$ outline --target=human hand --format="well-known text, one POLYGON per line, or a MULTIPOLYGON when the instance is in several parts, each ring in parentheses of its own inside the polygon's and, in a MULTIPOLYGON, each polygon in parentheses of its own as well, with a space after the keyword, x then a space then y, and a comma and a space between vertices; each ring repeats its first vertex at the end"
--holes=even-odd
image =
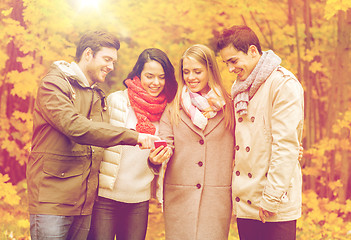
POLYGON ((157 165, 161 164, 170 157, 173 153, 172 149, 169 147, 164 147, 162 145, 155 149, 151 149, 149 157, 150 162, 153 164, 157 165))
POLYGON ((153 147, 154 141, 159 140, 160 140, 160 138, 156 136, 148 134, 143 133, 139 133, 139 134, 137 142, 140 148, 143 149, 149 149, 153 147))
POLYGON ((271 212, 260 207, 259 210, 259 216, 262 222, 265 223, 266 219, 267 218, 268 218, 275 215, 275 213, 271 212))

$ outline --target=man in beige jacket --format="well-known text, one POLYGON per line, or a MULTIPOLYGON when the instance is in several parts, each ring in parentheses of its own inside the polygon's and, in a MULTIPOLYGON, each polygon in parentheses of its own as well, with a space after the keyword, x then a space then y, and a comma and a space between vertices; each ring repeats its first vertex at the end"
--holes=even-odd
POLYGON ((234 103, 236 123, 235 137, 236 141, 236 153, 232 187, 233 205, 234 212, 237 218, 238 229, 240 238, 245 240, 256 239, 282 239, 287 240, 296 239, 296 221, 301 215, 301 202, 302 180, 301 168, 298 160, 299 152, 299 145, 302 137, 304 113, 304 102, 303 90, 299 82, 292 73, 280 66, 281 60, 272 50, 262 52, 259 41, 255 33, 248 26, 233 26, 222 33, 218 40, 217 46, 223 60, 227 65, 230 72, 237 74, 237 79, 232 86, 231 93, 234 103))

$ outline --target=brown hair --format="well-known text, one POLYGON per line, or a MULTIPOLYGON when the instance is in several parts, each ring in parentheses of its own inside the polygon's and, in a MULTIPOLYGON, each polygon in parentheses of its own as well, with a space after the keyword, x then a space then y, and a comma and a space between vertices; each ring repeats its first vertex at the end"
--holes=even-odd
POLYGON ((75 61, 79 62, 81 59, 81 57, 86 48, 91 48, 93 52, 94 56, 102 47, 113 48, 114 48, 119 51, 120 46, 120 42, 116 36, 108 32, 104 31, 90 31, 88 32, 87 32, 81 37, 79 42, 77 46, 76 52, 75 61))
MULTIPOLYGON (((141 77, 141 72, 143 71, 145 63, 152 61, 158 62, 162 67, 165 74, 165 83, 164 92, 167 98, 167 102, 171 102, 174 98, 176 94, 177 88, 177 82, 175 77, 174 68, 167 55, 162 50, 155 48, 148 48, 143 51, 139 56, 137 61, 132 70, 128 75, 126 79, 132 79, 136 76, 141 77)), ((127 87, 125 83, 123 84, 127 87)))
POLYGON ((260 55, 262 55, 262 52, 259 40, 257 36, 254 32, 253 30, 246 26, 242 25, 235 25, 230 28, 224 30, 217 40, 217 51, 219 51, 228 46, 232 45, 236 50, 241 51, 247 54, 248 52, 249 47, 252 45, 256 46, 257 49, 260 55))

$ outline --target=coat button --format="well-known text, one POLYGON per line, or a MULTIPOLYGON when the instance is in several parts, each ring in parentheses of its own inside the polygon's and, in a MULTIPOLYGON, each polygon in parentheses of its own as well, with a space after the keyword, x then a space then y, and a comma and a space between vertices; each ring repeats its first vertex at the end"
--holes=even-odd
POLYGON ((239 199, 241 198, 237 197, 235 198, 236 202, 239 202, 241 200, 239 199))
POLYGON ((268 175, 268 173, 266 173, 265 176, 266 178, 268 175))
POLYGON ((65 175, 64 171, 62 174, 61 172, 61 176, 64 177, 65 175))
POLYGON ((250 173, 248 173, 248 177, 251 178, 252 178, 252 174, 250 173))
POLYGON ((201 168, 203 166, 203 162, 201 161, 199 161, 198 164, 201 168))
POLYGON ((198 142, 202 145, 204 144, 204 140, 202 139, 198 142))
POLYGON ((250 151, 250 147, 246 147, 246 151, 249 152, 250 151))
POLYGON ((238 122, 242 122, 243 120, 242 116, 241 118, 240 116, 238 119, 238 122))
POLYGON ((197 184, 196 186, 199 190, 201 188, 201 184, 197 184))
POLYGON ((239 176, 240 174, 240 172, 238 171, 236 171, 236 175, 239 176))
POLYGON ((236 149, 238 152, 239 148, 239 145, 236 145, 236 149))
POLYGON ((247 202, 250 206, 252 204, 250 200, 247 200, 247 202))
POLYGON ((255 121, 255 117, 251 117, 251 122, 254 122, 255 121))

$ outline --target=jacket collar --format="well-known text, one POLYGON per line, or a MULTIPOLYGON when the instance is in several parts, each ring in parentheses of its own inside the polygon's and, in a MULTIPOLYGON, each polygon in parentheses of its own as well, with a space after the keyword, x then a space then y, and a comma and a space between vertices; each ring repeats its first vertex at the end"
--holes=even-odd
POLYGON ((77 63, 73 62, 71 64, 65 61, 64 61, 60 60, 62 61, 57 61, 53 63, 53 66, 59 69, 64 76, 69 79, 75 81, 80 85, 83 87, 89 87, 93 88, 95 84, 91 86, 90 85, 86 77, 80 68, 77 63))
MULTIPOLYGON (((78 79, 80 80, 84 87, 90 87, 90 85, 87 78, 86 77, 79 66, 78 65, 77 63, 73 62, 72 62, 70 66, 71 69, 75 72, 78 79)), ((93 85, 95 85, 94 83, 93 85)))
POLYGON ((68 62, 64 61, 58 61, 54 62, 52 67, 57 68, 64 76, 64 77, 69 84, 71 89, 73 98, 75 98, 75 90, 71 87, 71 82, 75 82, 84 88, 91 88, 95 90, 99 95, 101 99, 101 102, 102 108, 105 112, 107 109, 106 96, 103 90, 95 83, 94 84, 90 86, 88 81, 86 77, 78 65, 74 62, 73 61, 70 65, 68 62))
POLYGON ((207 125, 203 132, 201 129, 194 125, 190 118, 185 112, 183 109, 180 109, 180 117, 183 122, 191 129, 196 133, 201 136, 205 136, 212 132, 214 128, 218 126, 221 121, 225 119, 224 118, 223 111, 221 111, 217 112, 216 116, 210 119, 209 120, 207 125))

